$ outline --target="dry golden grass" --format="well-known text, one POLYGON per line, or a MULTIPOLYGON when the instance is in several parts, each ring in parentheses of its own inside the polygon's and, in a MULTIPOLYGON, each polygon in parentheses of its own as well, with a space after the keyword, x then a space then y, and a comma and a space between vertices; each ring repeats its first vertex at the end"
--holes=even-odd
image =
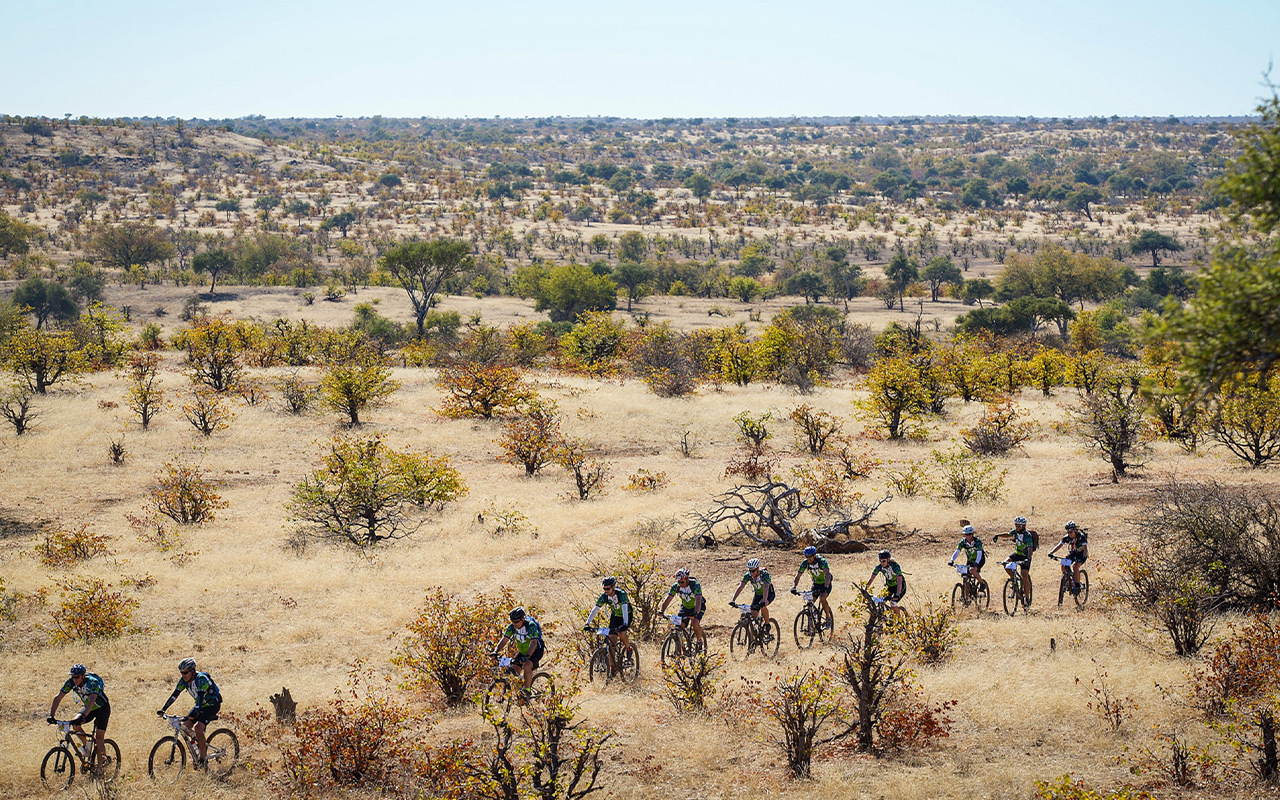
MULTIPOLYGON (((602 381, 548 374, 534 376, 540 392, 560 404, 567 431, 593 442, 613 467, 607 495, 585 503, 570 498, 573 482, 556 466, 530 481, 517 467, 497 463, 499 423, 441 419, 430 410, 441 401, 430 370, 396 370, 401 387, 388 407, 370 412, 364 432, 381 432, 394 447, 424 448, 451 456, 471 491, 411 539, 387 546, 374 559, 318 544, 299 554, 284 547, 288 529, 284 507, 294 483, 312 467, 324 441, 341 430, 337 417, 318 412, 292 417, 274 403, 242 408, 230 429, 205 440, 169 408, 146 433, 135 428, 123 407, 102 411, 98 401, 122 401, 122 381, 104 373, 42 399, 40 427, 24 437, 0 436, 0 516, 11 521, 81 523, 113 536, 114 556, 68 570, 41 567, 31 554, 35 536, 0 537, 0 573, 11 591, 30 592, 64 575, 155 576, 155 586, 141 591, 137 621, 150 632, 94 646, 47 647, 33 623, 48 623, 47 612, 28 612, 0 646, 0 795, 38 796, 38 761, 54 739, 42 718, 70 663, 82 661, 105 678, 114 710, 111 733, 124 752, 123 797, 171 796, 145 780, 145 753, 163 731, 151 716, 172 687, 175 661, 192 653, 216 675, 231 711, 246 713, 286 685, 303 707, 325 702, 360 657, 382 670, 425 587, 440 585, 456 593, 510 586, 523 601, 542 603, 563 631, 579 623, 568 616, 570 597, 592 595, 596 582, 581 551, 605 557, 627 542, 640 521, 679 517, 728 485, 721 474, 734 445, 734 413, 775 410, 773 444, 797 464, 787 411, 803 401, 842 417, 850 434, 863 428, 852 416, 852 377, 803 398, 775 386, 731 387, 678 400, 657 399, 638 381, 602 381), (139 511, 160 464, 181 457, 216 475, 229 505, 215 521, 189 530, 187 547, 200 553, 182 567, 135 538, 124 516, 139 511), (519 508, 539 534, 493 539, 475 518, 490 506, 519 508), (671 485, 654 494, 621 491, 627 475, 641 467, 667 473, 671 485), (129 453, 124 466, 110 465, 106 445, 122 433, 129 453), (698 432, 694 458, 681 457, 677 439, 684 428, 698 432)), ((1127 744, 1143 745, 1153 723, 1177 721, 1181 714, 1155 687, 1178 685, 1186 665, 1167 656, 1159 638, 1137 643, 1125 634, 1124 614, 1103 612, 1096 591, 1086 612, 1056 609, 1056 568, 1041 556, 1033 572, 1040 592, 1031 616, 1010 619, 994 612, 961 622, 968 642, 952 662, 919 672, 919 680, 934 700, 957 699, 952 736, 933 751, 902 758, 821 761, 813 783, 788 783, 777 755, 756 732, 675 716, 657 695, 655 647, 644 647, 645 682, 634 690, 584 690, 583 713, 591 722, 616 728, 622 748, 611 755, 604 775, 614 797, 740 797, 744 786, 789 797, 1027 797, 1035 780, 1071 772, 1107 786, 1129 777, 1115 759, 1127 744), (1136 714, 1117 735, 1086 709, 1095 658, 1120 693, 1135 700, 1136 714)), ((1191 459, 1170 446, 1155 447, 1145 477, 1111 485, 1104 462, 1052 428, 1076 397, 1069 390, 1049 399, 1027 390, 1017 399, 1041 427, 1031 442, 1004 462, 1010 472, 1000 501, 961 508, 929 497, 895 499, 881 515, 920 533, 894 548, 910 579, 909 607, 949 594, 955 575, 946 565, 961 517, 972 519, 986 541, 1024 512, 1049 544, 1069 517, 1092 529, 1094 586, 1108 578, 1111 544, 1123 535, 1122 521, 1165 473, 1276 485, 1270 473, 1243 471, 1217 453, 1191 459)), ((687 563, 704 583, 712 641, 722 645, 737 615, 725 606, 752 551, 731 547, 712 552, 674 551, 669 534, 660 560, 669 571, 687 563)), ((325 324, 345 323, 349 304, 303 307, 286 292, 237 290, 242 298, 217 303, 238 315, 306 314, 325 324)), ((954 404, 926 442, 893 444, 867 438, 863 443, 886 462, 925 459, 977 418, 981 406, 954 404)), ((834 650, 799 654, 785 643, 798 602, 786 594, 797 555, 772 551, 764 556, 782 590, 774 611, 784 630, 782 664, 825 661, 834 650)), ((869 576, 872 555, 831 556, 838 601, 850 599, 850 582, 869 576)), ((656 305, 679 324, 697 324, 700 301, 669 298, 656 305)), ((263 790, 244 772, 227 787, 186 789, 226 797, 258 797, 263 790)), ((473 306, 497 322, 532 313, 525 303, 504 301, 473 306)), ((479 731, 475 716, 448 715, 440 734, 479 731)), ((186 385, 170 353, 163 380, 170 393, 186 385)), ((394 291, 361 293, 384 298, 383 313, 403 317, 394 291)), ((883 489, 884 479, 874 476, 862 488, 870 497, 883 489)), ((1002 574, 988 569, 997 607, 1002 574)), ((447 305, 468 314, 471 302, 450 298, 447 305)), ((744 673, 764 677, 766 664, 750 664, 744 673)), ((569 653, 551 639, 561 669, 569 653)))

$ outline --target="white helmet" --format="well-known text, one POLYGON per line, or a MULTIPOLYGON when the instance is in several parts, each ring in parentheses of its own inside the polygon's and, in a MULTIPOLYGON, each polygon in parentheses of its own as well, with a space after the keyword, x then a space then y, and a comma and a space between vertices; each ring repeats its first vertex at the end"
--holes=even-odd
POLYGON ((970 525, 967 525, 962 528, 962 535, 968 536, 969 535, 974 535, 976 532, 974 526, 970 525))
POLYGON ((748 561, 746 566, 748 570, 754 570, 760 568, 761 564, 760 560, 757 558, 753 558, 748 561))
POLYGON ((1016 516, 1013 521, 1015 525, 1026 525, 1028 521, 1025 516, 1016 516))

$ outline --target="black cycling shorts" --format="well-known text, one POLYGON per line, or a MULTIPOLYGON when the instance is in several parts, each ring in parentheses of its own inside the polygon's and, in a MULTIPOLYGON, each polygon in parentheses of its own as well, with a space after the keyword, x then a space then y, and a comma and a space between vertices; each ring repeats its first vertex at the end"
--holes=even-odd
POLYGON ((104 698, 99 697, 97 707, 91 712, 85 715, 81 724, 86 724, 91 721, 94 723, 94 730, 107 730, 111 711, 109 704, 104 698))
POLYGON ((190 712, 186 715, 186 718, 192 720, 193 724, 202 723, 208 723, 213 721, 217 718, 221 705, 221 701, 212 705, 205 706, 200 708, 192 708, 190 712))
POLYGON ((519 654, 513 659, 512 666, 521 666, 527 662, 531 663, 534 669, 538 668, 542 659, 545 654, 545 647, 538 645, 528 654, 519 654))
POLYGON ((776 593, 771 583, 770 586, 767 599, 761 596, 754 597, 751 606, 751 610, 756 611, 773 602, 776 598, 776 593))
POLYGON ((624 622, 619 618, 611 618, 609 626, 610 635, 614 635, 629 630, 629 623, 624 622))
POLYGON ((1072 554, 1067 557, 1072 561, 1073 564, 1084 564, 1087 560, 1089 556, 1082 554, 1072 554))
POLYGON ((1012 554, 1005 560, 1011 562, 1016 562, 1024 570, 1030 571, 1031 560, 1030 556, 1021 556, 1014 554, 1012 554))
POLYGON ((811 588, 814 600, 824 596, 830 596, 832 586, 829 584, 814 584, 811 588))
POLYGON ((682 607, 678 615, 683 618, 692 618, 700 620, 704 617, 705 609, 696 612, 692 609, 686 609, 682 607))
POLYGON ((890 591, 888 598, 888 600, 899 601, 905 596, 906 588, 905 579, 899 576, 897 583, 890 591))
POLYGON ((970 568, 982 569, 985 565, 987 560, 985 551, 979 553, 977 559, 969 564, 970 568))

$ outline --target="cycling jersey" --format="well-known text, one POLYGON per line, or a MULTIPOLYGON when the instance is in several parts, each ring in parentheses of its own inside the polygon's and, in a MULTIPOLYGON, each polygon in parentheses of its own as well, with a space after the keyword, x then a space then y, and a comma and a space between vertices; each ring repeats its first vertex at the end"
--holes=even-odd
POLYGON ((985 554, 983 544, 979 538, 975 536, 971 544, 965 537, 961 539, 952 557, 952 561, 962 552, 966 554, 967 564, 974 565, 985 559, 985 554))
POLYGON ((886 588, 892 589, 896 588, 900 580, 905 582, 902 576, 902 571, 899 565, 896 561, 890 560, 888 568, 881 564, 877 564, 872 573, 872 580, 878 574, 883 575, 886 588))
POLYGON ((750 572, 742 576, 742 582, 751 584, 751 588, 755 591, 756 597, 764 597, 764 589, 767 585, 772 589, 773 583, 769 578, 769 571, 761 569, 759 578, 752 578, 750 572))
POLYGON ((1014 555, 1019 559, 1029 559, 1032 552, 1035 548, 1033 531, 1025 530, 1020 532, 1015 529, 1006 534, 1013 539, 1015 550, 1014 555))
POLYGON ((798 571, 801 572, 808 570, 815 586, 821 586, 825 585, 827 580, 826 574, 829 570, 827 561, 819 554, 811 564, 807 559, 803 560, 798 571))
POLYGON ((183 691, 190 693, 195 700, 195 709, 201 709, 221 704, 222 700, 218 686, 206 672, 197 672, 190 682, 184 678, 180 679, 164 707, 166 710, 183 691))
POLYGON ((689 577, 686 586, 681 586, 678 582, 672 586, 669 592, 669 596, 679 596, 682 608, 689 611, 696 611, 697 603, 697 599, 702 596, 700 584, 695 580, 689 577))
POLYGON ((1070 549, 1067 555, 1068 558, 1077 558, 1083 555, 1088 543, 1086 534, 1080 531, 1074 539, 1069 536, 1064 536, 1061 540, 1061 544, 1069 545, 1070 549))
POLYGON ((529 655, 535 640, 540 640, 542 635, 540 627, 532 617, 526 617, 523 629, 518 629, 512 624, 508 625, 504 632, 503 636, 515 642, 517 650, 521 655, 529 655))
POLYGON ((616 588, 612 596, 606 592, 601 594, 588 619, 588 625, 599 610, 605 607, 610 608, 610 620, 620 620, 622 625, 629 625, 630 609, 629 599, 625 591, 616 588))
POLYGON ((84 682, 78 687, 69 677, 60 690, 63 695, 70 692, 75 694, 83 706, 90 695, 97 695, 93 707, 86 707, 83 712, 87 714, 99 708, 109 705, 109 701, 104 691, 104 683, 100 677, 92 673, 86 673, 84 682))

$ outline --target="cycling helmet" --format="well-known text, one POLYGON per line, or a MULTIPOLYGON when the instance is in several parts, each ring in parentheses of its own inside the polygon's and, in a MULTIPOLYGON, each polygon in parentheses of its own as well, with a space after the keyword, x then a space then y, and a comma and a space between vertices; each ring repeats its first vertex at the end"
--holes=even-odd
POLYGON ((1028 521, 1025 516, 1016 516, 1013 521, 1015 525, 1026 525, 1028 521))
POLYGON ((1065 530, 1069 531, 1078 529, 1077 523, 1074 521, 1068 521, 1064 527, 1065 530))
POLYGON ((69 673, 73 676, 81 675, 85 675, 87 672, 85 665, 81 664, 74 664, 70 669, 69 673))
POLYGON ((878 553, 878 560, 886 560, 892 558, 889 550, 883 550, 878 553))
POLYGON ((519 621, 524 619, 526 615, 525 609, 522 607, 518 607, 511 610, 509 614, 509 619, 513 622, 519 621))
POLYGON ((813 546, 809 546, 804 549, 803 554, 806 557, 812 556, 817 554, 817 548, 813 546))
POLYGON ((605 588, 610 588, 616 586, 617 580, 615 577, 609 576, 611 577, 605 577, 602 581, 602 586, 605 588))
POLYGON ((962 529, 962 535, 967 536, 976 534, 975 528, 971 525, 965 525, 962 529))
POLYGON ((689 576, 689 570, 686 568, 680 568, 675 572, 674 577, 678 580, 689 576))
POLYGON ((761 564, 760 560, 757 558, 753 558, 748 561, 746 566, 748 570, 754 570, 760 568, 761 564))
POLYGON ((179 672, 184 672, 190 670, 194 670, 196 667, 196 661, 192 658, 184 658, 178 665, 179 672))

